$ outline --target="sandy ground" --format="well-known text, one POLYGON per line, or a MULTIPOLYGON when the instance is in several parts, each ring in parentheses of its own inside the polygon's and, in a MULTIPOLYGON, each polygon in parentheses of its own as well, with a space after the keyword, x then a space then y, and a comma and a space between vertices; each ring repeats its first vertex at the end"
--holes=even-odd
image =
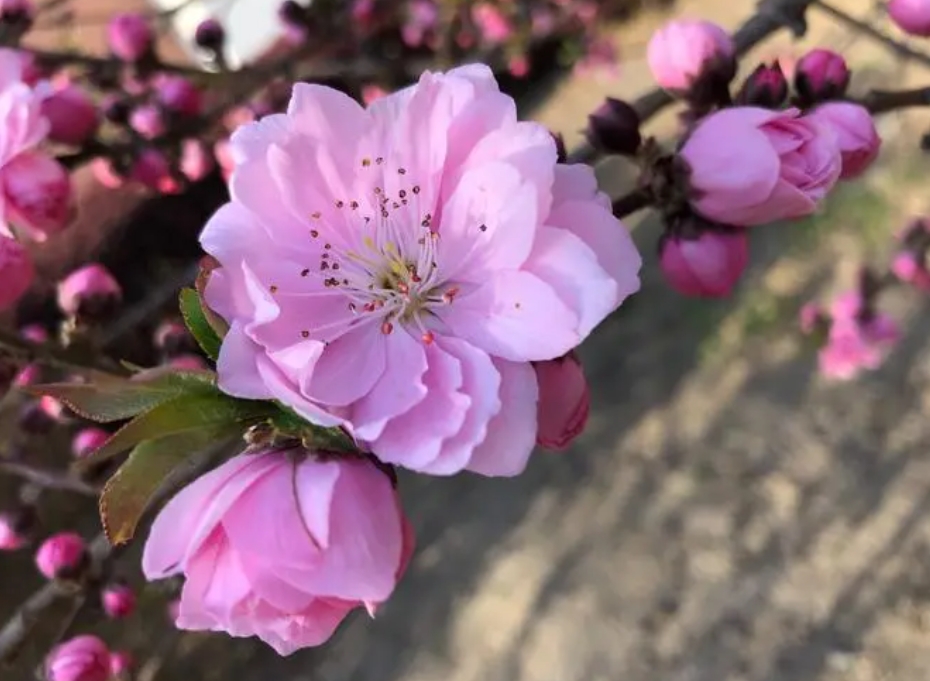
MULTIPOLYGON (((889 307, 903 323, 906 337, 881 370, 848 386, 834 387, 817 378, 814 355, 799 339, 793 322, 800 304, 850 285, 857 258, 883 263, 892 233, 908 215, 927 210, 930 161, 915 148, 930 115, 921 112, 884 118, 885 158, 867 180, 839 191, 821 216, 801 223, 760 228, 754 237, 752 270, 734 300, 719 303, 684 300, 666 289, 655 271, 656 224, 630 221, 647 260, 642 293, 602 327, 582 350, 594 393, 590 428, 569 452, 537 455, 526 474, 513 480, 403 478, 402 489, 419 538, 419 552, 400 588, 375 621, 355 617, 329 646, 280 660, 261 645, 206 635, 184 637, 179 656, 159 679, 250 681, 926 681, 930 660, 930 475, 928 409, 930 301, 908 292, 890 296, 889 307)), ((621 29, 624 67, 619 81, 571 80, 557 84, 535 115, 575 141, 584 116, 605 94, 634 95, 650 85, 641 57, 649 31, 661 18, 651 15, 621 29)), ((903 86, 927 76, 860 38, 851 45, 842 30, 815 15, 808 40, 844 49, 858 73, 857 85, 903 86)), ((692 1, 679 10, 734 26, 752 9, 749 0, 692 1)), ((622 187, 628 176, 622 168, 601 168, 606 185, 622 187)), ((762 56, 801 50, 786 39, 766 44, 762 56)), ((866 1, 842 0, 841 5, 868 13, 866 1)), ((673 129, 668 115, 653 128, 660 135, 673 129)))

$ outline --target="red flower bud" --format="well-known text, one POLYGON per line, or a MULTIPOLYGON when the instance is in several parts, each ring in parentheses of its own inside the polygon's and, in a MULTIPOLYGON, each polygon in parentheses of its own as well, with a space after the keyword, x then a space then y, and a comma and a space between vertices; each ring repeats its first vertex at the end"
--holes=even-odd
POLYGON ((136 604, 136 598, 134 593, 130 587, 124 584, 118 583, 106 586, 101 594, 101 601, 104 611, 110 618, 119 619, 127 617, 134 612, 136 604))
POLYGON ((62 532, 46 539, 40 546, 35 557, 36 564, 40 572, 48 579, 73 578, 77 576, 86 563, 87 555, 85 543, 82 537, 76 533, 62 532))
POLYGON ((225 39, 225 30, 222 24, 215 19, 210 18, 201 22, 196 28, 194 40, 197 45, 202 48, 214 52, 221 52, 225 39))
POLYGON ((589 117, 587 136, 588 140, 595 148, 607 153, 634 156, 641 145, 640 122, 639 116, 632 106, 623 101, 608 97, 603 104, 589 117))
POLYGON ((29 288, 33 280, 35 272, 30 255, 16 240, 6 237, 0 236, 0 278, 4 282, 0 290, 0 310, 4 310, 13 306, 25 293, 29 288))
POLYGON ((72 440, 72 453, 75 458, 80 459, 86 458, 98 449, 109 439, 110 435, 107 431, 97 427, 87 427, 77 432, 72 440))
POLYGON ((840 98, 845 94, 850 78, 850 72, 844 58, 837 53, 824 49, 814 49, 802 57, 797 64, 795 74, 795 86, 801 105, 805 107, 821 101, 840 98))
POLYGON ((739 104, 749 106, 759 106, 765 108, 777 109, 784 103, 788 95, 788 84, 780 65, 777 61, 770 66, 761 63, 746 80, 735 100, 739 104))

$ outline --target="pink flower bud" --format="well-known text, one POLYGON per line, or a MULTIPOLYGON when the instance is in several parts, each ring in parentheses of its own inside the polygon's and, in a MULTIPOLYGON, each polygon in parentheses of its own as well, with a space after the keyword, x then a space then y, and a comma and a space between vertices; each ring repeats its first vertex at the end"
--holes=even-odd
POLYGON ((160 106, 153 104, 143 104, 132 111, 129 117, 129 123, 131 127, 143 137, 147 139, 152 139, 161 136, 166 131, 166 124, 164 115, 160 106))
POLYGON ((6 310, 13 306, 25 293, 29 288, 34 278, 34 267, 29 253, 14 239, 0 235, 0 279, 4 283, 0 288, 0 310, 6 310))
POLYGON ((85 543, 82 537, 76 533, 62 532, 47 538, 40 546, 35 557, 36 564, 40 572, 48 579, 69 578, 77 575, 86 562, 87 556, 85 543))
POLYGON ((408 47, 418 47, 428 42, 430 36, 438 25, 439 17, 439 8, 434 0, 411 0, 406 5, 407 18, 402 26, 401 31, 402 40, 408 47))
POLYGON ((817 326, 825 317, 823 310, 817 303, 809 302, 802 306, 799 312, 799 325, 803 334, 811 334, 816 330, 817 326))
POLYGON ((924 37, 930 36, 930 0, 889 0, 886 6, 887 12, 894 23, 905 32, 912 35, 924 37))
POLYGON ((164 193, 176 193, 179 188, 177 181, 172 177, 169 162, 162 152, 157 149, 150 148, 142 151, 135 161, 130 171, 129 178, 150 189, 164 193))
POLYGON ((0 23, 7 24, 30 26, 35 16, 35 6, 31 0, 0 0, 0 23))
POLYGON ((210 368, 201 356, 190 354, 178 356, 170 360, 167 364, 173 368, 184 371, 203 371, 210 368))
POLYGON ((57 297, 59 307, 64 314, 71 316, 85 316, 96 319, 108 316, 121 301, 122 297, 121 287, 107 269, 100 264, 92 263, 74 271, 59 283, 57 297))
POLYGON ((86 427, 77 432, 72 440, 71 449, 73 456, 78 459, 86 458, 97 450, 109 439, 110 435, 107 431, 97 427, 86 427))
POLYGON ((115 619, 121 619, 129 616, 134 612, 136 604, 136 596, 130 587, 124 584, 118 583, 106 586, 101 593, 101 601, 104 611, 108 617, 115 619))
POLYGON ((111 672, 109 651, 101 639, 91 635, 83 635, 68 640, 52 650, 45 662, 45 678, 49 681, 107 681, 111 672))
POLYGON ((819 106, 810 113, 811 117, 832 129, 836 136, 842 159, 842 171, 840 177, 844 179, 852 179, 864 173, 878 155, 881 145, 881 140, 876 130, 872 116, 864 106, 850 102, 828 102, 819 106))
POLYGON ((155 83, 155 91, 158 101, 169 111, 188 116, 195 116, 200 114, 202 107, 202 95, 199 89, 189 80, 182 76, 165 74, 158 77, 155 83))
POLYGON ((42 382, 42 367, 37 363, 31 363, 26 365, 18 372, 13 381, 13 386, 20 388, 37 384, 42 382))
POLYGON ((134 666, 134 659, 130 652, 124 651, 117 651, 110 654, 110 674, 114 677, 118 678, 123 678, 127 676, 134 666))
POLYGON ((32 239, 42 243, 50 236, 60 232, 70 225, 75 213, 71 183, 67 169, 54 159, 38 151, 28 151, 18 155, 3 167, 0 180, 8 218, 32 239))
POLYGON ((225 180, 229 180, 235 168, 235 161, 232 154, 230 142, 228 138, 224 138, 217 141, 214 145, 213 151, 216 159, 220 167, 223 176, 225 180))
POLYGON ((743 105, 758 106, 773 109, 779 108, 786 100, 788 93, 788 83, 779 63, 775 61, 771 66, 760 64, 747 79, 736 98, 737 103, 743 105))
POLYGON ((25 339, 33 343, 40 344, 48 342, 49 338, 48 331, 42 326, 38 324, 30 324, 20 329, 20 336, 25 339))
POLYGON ((527 54, 515 54, 508 61, 508 72, 516 78, 524 78, 529 74, 530 68, 530 63, 527 54))
POLYGON ((215 19, 211 18, 202 21, 197 27, 194 39, 196 44, 203 49, 213 52, 218 52, 222 50, 225 39, 225 30, 222 24, 215 19))
POLYGON ((165 320, 156 329, 153 335, 153 343, 158 350, 168 355, 174 355, 178 354, 180 350, 186 349, 191 347, 191 337, 185 325, 175 320, 165 320))
POLYGON ((489 2, 480 2, 472 6, 471 13, 472 19, 485 42, 491 44, 499 44, 507 41, 513 35, 513 28, 500 7, 489 2))
POLYGON ((576 354, 573 352, 563 357, 548 361, 534 363, 539 390, 537 443, 541 446, 550 449, 564 449, 581 433, 587 421, 590 401, 588 388, 581 364, 576 354))
POLYGON ((216 168, 216 161, 212 153, 204 143, 196 139, 185 139, 182 145, 180 164, 180 170, 191 182, 197 182, 208 176, 216 168))
POLYGON ((154 34, 147 20, 143 15, 135 13, 125 13, 114 16, 108 26, 107 37, 111 52, 120 59, 131 62, 137 61, 150 52, 153 46, 154 34))
POLYGON ((68 416, 68 411, 64 404, 56 398, 49 395, 44 395, 38 399, 38 407, 51 419, 56 422, 63 422, 67 420, 68 416))
POLYGON ((52 140, 65 144, 79 146, 95 133, 98 125, 98 112, 94 104, 84 91, 75 85, 68 85, 49 96, 42 103, 42 112, 49 121, 49 136, 52 140))
POLYGON ((844 58, 835 52, 825 49, 813 49, 800 59, 796 66, 795 75, 795 88, 803 105, 808 106, 814 103, 826 100, 840 98, 845 94, 850 78, 850 72, 844 58))
POLYGON ((595 148, 608 153, 627 155, 635 155, 641 144, 642 140, 640 132, 640 120, 639 116, 632 106, 623 101, 608 97, 605 101, 594 113, 589 116, 587 135, 589 141, 595 148))
POLYGON ((668 284, 682 295, 704 297, 723 297, 729 295, 745 269, 748 259, 748 240, 744 231, 729 231, 703 230, 694 238, 666 235, 660 245, 660 266, 668 284))
POLYGON ((667 90, 678 93, 686 93, 694 87, 699 80, 710 80, 725 84, 733 78, 736 69, 735 46, 729 34, 719 26, 708 21, 694 20, 675 20, 669 22, 653 34, 647 48, 647 60, 651 71, 657 83, 667 90))
POLYGON ((28 542, 28 538, 26 535, 22 514, 5 512, 0 514, 0 551, 10 551, 17 550, 25 546, 28 542))
POLYGON ((923 291, 930 291, 930 271, 928 271, 926 266, 925 257, 912 251, 903 251, 896 254, 893 259, 890 268, 892 272, 897 278, 903 282, 908 283, 923 291))
POLYGON ((112 189, 120 187, 125 183, 125 179, 116 169, 110 159, 102 157, 97 157, 91 163, 91 168, 94 176, 100 184, 107 188, 112 189))

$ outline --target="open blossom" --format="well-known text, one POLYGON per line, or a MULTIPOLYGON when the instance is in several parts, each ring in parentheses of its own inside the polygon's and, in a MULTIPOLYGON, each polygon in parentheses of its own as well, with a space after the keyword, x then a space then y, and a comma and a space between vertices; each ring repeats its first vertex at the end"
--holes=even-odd
POLYGON ((878 155, 881 145, 881 140, 876 130, 872 116, 866 108, 858 104, 850 102, 828 102, 818 106, 809 116, 834 130, 842 158, 841 179, 853 179, 864 173, 878 155))
POLYGON ((182 629, 225 631, 234 636, 257 636, 283 654, 325 642, 348 613, 362 605, 371 611, 390 596, 408 561, 414 542, 389 477, 372 463, 357 459, 322 459, 304 451, 272 451, 238 456, 184 488, 157 516, 143 554, 143 571, 149 580, 183 573, 186 578, 175 623, 182 629))
POLYGON ((839 380, 850 380, 863 370, 876 369, 882 362, 886 354, 900 337, 898 326, 892 318, 880 312, 871 310, 864 314, 862 296, 856 292, 850 292, 839 297, 830 308, 831 323, 826 343, 819 352, 819 369, 826 377, 839 380))
POLYGON ((842 160, 835 131, 813 117, 801 117, 797 110, 774 111, 755 107, 734 107, 712 114, 700 122, 685 143, 680 153, 690 167, 691 205, 703 216, 724 224, 737 225, 754 225, 810 215, 835 184, 842 170, 842 160))
POLYGON ((211 219, 200 238, 205 249, 221 263, 206 285, 206 302, 231 324, 218 360, 219 386, 239 397, 280 400, 319 425, 342 425, 383 461, 434 474, 452 474, 465 468, 489 475, 515 475, 524 468, 536 439, 538 386, 531 362, 559 358, 576 346, 639 285, 640 256, 587 165, 557 165, 555 142, 544 126, 516 121, 513 101, 500 92, 488 68, 473 65, 442 74, 425 74, 417 86, 376 101, 367 111, 333 89, 297 84, 288 111, 240 129, 231 139, 237 164, 231 180, 232 200, 211 219))

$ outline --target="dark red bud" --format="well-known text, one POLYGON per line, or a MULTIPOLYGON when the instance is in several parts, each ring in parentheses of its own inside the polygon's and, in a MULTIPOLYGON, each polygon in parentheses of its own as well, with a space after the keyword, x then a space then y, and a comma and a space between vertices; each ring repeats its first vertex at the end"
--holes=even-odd
POLYGON ((746 80, 735 101, 740 105, 755 106, 773 109, 779 108, 785 101, 788 95, 788 84, 778 62, 774 62, 771 66, 760 64, 746 80))
POLYGON ((603 104, 589 117, 588 127, 586 134, 590 143, 597 149, 606 153, 632 156, 636 154, 642 142, 642 138, 639 130, 640 124, 639 116, 633 107, 623 101, 611 98, 607 98, 603 104))

